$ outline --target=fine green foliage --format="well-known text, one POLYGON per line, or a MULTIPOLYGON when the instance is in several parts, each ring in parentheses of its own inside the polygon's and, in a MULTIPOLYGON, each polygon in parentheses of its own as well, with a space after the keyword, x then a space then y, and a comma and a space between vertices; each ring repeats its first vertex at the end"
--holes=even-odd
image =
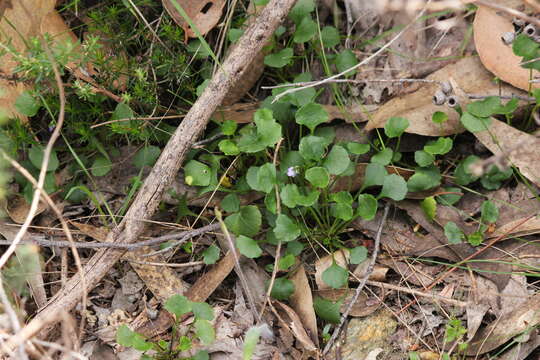
POLYGON ((212 245, 205 249, 202 254, 203 256, 203 260, 205 264, 210 265, 215 264, 219 258, 220 250, 216 245, 212 245))
MULTIPOLYGON (((169 341, 161 340, 155 341, 146 339, 140 334, 131 330, 127 325, 121 325, 118 329, 116 335, 116 340, 118 344, 143 352, 141 359, 160 359, 179 358, 179 354, 192 348, 192 341, 196 338, 204 345, 211 345, 215 339, 215 330, 211 322, 214 318, 214 310, 210 305, 204 302, 193 302, 181 295, 173 295, 164 304, 165 309, 176 317, 174 327, 178 326, 183 317, 192 313, 195 319, 194 323, 187 329, 192 331, 188 335, 178 336, 177 332, 173 330, 173 336, 179 337, 169 341), (153 357, 146 354, 150 350, 154 351, 153 357), (175 343, 175 347, 170 345, 175 343)), ((205 351, 198 351, 191 359, 208 359, 208 353, 205 351)))
POLYGON ((430 221, 434 220, 435 216, 436 216, 437 204, 436 200, 433 196, 429 196, 422 200, 421 205, 422 210, 423 210, 425 215, 430 221))
POLYGON ((153 166, 159 156, 161 152, 160 148, 156 146, 145 146, 136 153, 133 159, 133 162, 136 167, 140 169, 146 166, 153 166))
POLYGON ((401 136, 405 130, 409 127, 409 122, 406 118, 398 117, 391 117, 385 124, 384 129, 385 133, 389 138, 393 138, 401 136))
POLYGON ((319 124, 324 123, 328 121, 328 114, 324 108, 319 104, 313 103, 309 103, 299 108, 295 115, 296 123, 308 127, 311 131, 313 133, 315 129, 319 124))
POLYGON ((241 254, 249 258, 257 258, 262 254, 262 250, 256 241, 251 238, 241 235, 236 238, 236 244, 241 254))
POLYGON ((335 289, 339 289, 345 287, 348 282, 348 271, 334 262, 331 266, 326 269, 322 274, 322 278, 325 283, 331 287, 335 289))
POLYGON ((463 239, 465 236, 462 230, 454 223, 454 222, 448 221, 444 227, 444 232, 446 237, 447 237, 449 244, 456 244, 461 243, 463 239))
POLYGON ((358 246, 350 250, 350 263, 353 264, 359 264, 366 260, 368 252, 366 247, 362 246, 358 246))
POLYGON ((322 319, 331 323, 336 324, 340 323, 340 308, 342 301, 333 302, 324 298, 316 296, 314 299, 314 308, 317 315, 322 319))
POLYGON ((200 186, 206 186, 210 184, 211 178, 211 171, 210 167, 205 164, 195 160, 191 160, 185 165, 184 170, 184 180, 187 185, 200 186))
MULTIPOLYGON (((287 300, 293 293, 295 289, 294 283, 288 279, 284 277, 280 277, 275 279, 271 292, 272 297, 278 300, 287 300)), ((269 284, 266 285, 269 286, 269 284)))
POLYGON ((280 68, 284 67, 290 63, 292 59, 293 55, 293 48, 285 48, 280 51, 276 53, 270 54, 265 56, 264 60, 264 64, 271 67, 276 68, 280 68))
POLYGON ((261 227, 262 221, 261 213, 257 207, 253 205, 249 205, 241 207, 240 211, 233 214, 229 216, 225 219, 225 223, 230 231, 231 231, 236 235, 243 235, 247 237, 252 237, 256 235, 259 231, 261 227))

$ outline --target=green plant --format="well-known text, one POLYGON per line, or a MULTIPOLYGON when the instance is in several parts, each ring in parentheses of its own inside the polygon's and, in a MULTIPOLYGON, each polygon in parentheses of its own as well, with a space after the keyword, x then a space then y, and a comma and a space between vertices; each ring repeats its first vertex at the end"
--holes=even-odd
POLYGON ((173 327, 173 338, 169 341, 162 340, 156 341, 149 341, 139 334, 133 331, 126 325, 122 325, 117 329, 116 340, 121 346, 130 347, 143 352, 141 360, 160 359, 178 359, 201 360, 210 358, 207 351, 199 350, 193 357, 181 357, 183 353, 191 349, 193 341, 196 339, 204 345, 209 345, 215 340, 215 331, 210 321, 214 319, 214 313, 212 307, 204 302, 195 302, 189 301, 186 297, 179 295, 173 295, 164 305, 165 309, 175 316, 176 321, 173 327), (195 320, 186 333, 193 331, 192 337, 178 334, 180 320, 189 313, 193 314, 195 320))
POLYGON ((453 349, 457 349, 458 353, 464 351, 468 346, 467 342, 465 341, 465 337, 467 333, 467 329, 462 325, 461 320, 455 318, 451 318, 446 325, 444 343, 454 343, 451 348, 447 353, 442 353, 442 358, 446 360, 450 360, 450 356, 453 350, 453 349))
POLYGON ((476 246, 481 245, 484 239, 484 234, 488 228, 489 225, 494 223, 498 220, 499 213, 498 209, 492 201, 487 200, 482 203, 480 218, 478 222, 478 230, 466 236, 463 232, 453 221, 448 221, 444 227, 444 231, 449 243, 454 244, 460 243, 465 237, 471 245, 476 246))
MULTIPOLYGON (((219 141, 219 146, 224 152, 233 147, 239 168, 245 170, 245 175, 236 180, 236 186, 222 190, 231 192, 222 203, 223 209, 230 214, 225 219, 226 226, 237 236, 236 241, 240 252, 247 257, 256 258, 262 254, 260 243, 264 241, 274 244, 281 242, 285 244, 294 243, 302 246, 303 239, 312 239, 332 249, 344 248, 338 236, 350 222, 359 217, 369 220, 375 216, 378 199, 387 198, 402 200, 407 192, 407 183, 400 175, 388 174, 384 166, 374 161, 367 166, 365 180, 361 191, 353 193, 347 190, 333 191, 337 180, 355 173, 357 156, 369 151, 371 145, 352 142, 333 144, 335 135, 331 128, 322 126, 328 119, 328 115, 322 106, 314 102, 300 103, 298 98, 291 97, 280 102, 297 109, 294 116, 295 123, 306 127, 307 133, 296 140, 284 134, 283 127, 276 119, 272 110, 263 107, 255 113, 253 124, 248 124, 238 131, 228 123, 223 123, 222 130, 229 138, 219 141), (264 211, 255 205, 239 206, 238 195, 248 190, 259 192, 264 198, 264 211), (276 166, 267 148, 276 149, 276 145, 284 135, 290 144, 289 148, 273 155, 280 166, 276 166), (256 240, 264 222, 270 226, 265 239, 256 240), (377 196, 365 191, 376 186, 381 188, 377 196)), ((210 175, 208 166, 198 160, 191 160, 185 167, 185 183, 204 186, 216 175, 210 175)), ((324 281, 334 288, 345 286, 348 278, 347 270, 334 263, 323 275, 324 281)), ((271 295, 285 300, 294 290, 290 281, 283 276, 276 280, 271 295)), ((280 262, 280 268, 288 268, 298 254, 296 245, 287 249, 285 256, 280 262)), ((359 263, 366 258, 366 248, 359 247, 348 250, 352 253, 351 263, 359 263)), ((402 128, 408 125, 400 122, 402 128)))

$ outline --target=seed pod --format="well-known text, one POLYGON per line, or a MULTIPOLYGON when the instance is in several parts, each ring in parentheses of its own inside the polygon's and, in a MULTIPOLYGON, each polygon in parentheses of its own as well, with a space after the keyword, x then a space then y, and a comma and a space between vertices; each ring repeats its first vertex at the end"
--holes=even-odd
POLYGON ((151 320, 155 320, 157 318, 158 314, 158 313, 157 309, 146 308, 148 309, 146 309, 148 317, 151 320))
POLYGON ((459 101, 457 97, 458 96, 453 95, 448 97, 448 106, 452 108, 459 106, 459 101))
POLYGON ((437 90, 434 95, 433 98, 433 103, 436 105, 443 105, 446 101, 447 97, 442 90, 437 90))
POLYGON ((533 24, 529 24, 523 29, 523 33, 528 36, 530 37, 534 37, 532 36, 536 35, 536 28, 533 24))
POLYGON ((511 45, 515 39, 515 33, 513 32, 506 32, 502 34, 501 39, 505 45, 511 45))
POLYGON ((520 29, 524 27, 525 25, 525 21, 519 18, 513 18, 512 23, 516 28, 520 29))
POLYGON ((440 88, 441 86, 441 90, 445 95, 449 95, 452 93, 453 89, 451 83, 448 81, 444 81, 443 83, 442 81, 440 88))

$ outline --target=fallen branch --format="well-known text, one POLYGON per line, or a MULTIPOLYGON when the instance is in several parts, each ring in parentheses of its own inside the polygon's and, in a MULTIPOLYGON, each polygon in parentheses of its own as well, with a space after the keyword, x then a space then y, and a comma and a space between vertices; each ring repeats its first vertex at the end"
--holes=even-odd
MULTIPOLYGON (((204 91, 194 104, 165 147, 160 157, 147 178, 122 222, 109 233, 107 242, 135 243, 144 230, 145 222, 155 213, 163 194, 177 175, 187 152, 202 133, 209 119, 238 79, 244 74, 249 64, 255 57, 293 6, 296 0, 271 0, 260 14, 256 22, 247 29, 235 48, 229 55, 204 91)), ((64 287, 53 296, 48 305, 44 307, 28 325, 35 329, 36 323, 41 323, 43 318, 50 319, 60 319, 54 315, 72 309, 83 295, 83 290, 78 274, 69 280, 64 287)), ((111 268, 124 254, 126 250, 107 249, 99 251, 91 258, 83 269, 89 290, 95 287, 111 268)), ((51 325, 41 330, 41 336, 47 336, 51 329, 51 325)))

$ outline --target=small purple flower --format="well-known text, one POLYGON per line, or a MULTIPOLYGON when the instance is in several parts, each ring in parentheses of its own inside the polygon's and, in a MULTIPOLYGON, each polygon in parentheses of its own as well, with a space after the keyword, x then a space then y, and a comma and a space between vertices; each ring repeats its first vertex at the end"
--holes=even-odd
POLYGON ((289 167, 287 170, 287 176, 291 177, 295 177, 297 174, 298 176, 298 174, 295 168, 293 167, 289 167))

